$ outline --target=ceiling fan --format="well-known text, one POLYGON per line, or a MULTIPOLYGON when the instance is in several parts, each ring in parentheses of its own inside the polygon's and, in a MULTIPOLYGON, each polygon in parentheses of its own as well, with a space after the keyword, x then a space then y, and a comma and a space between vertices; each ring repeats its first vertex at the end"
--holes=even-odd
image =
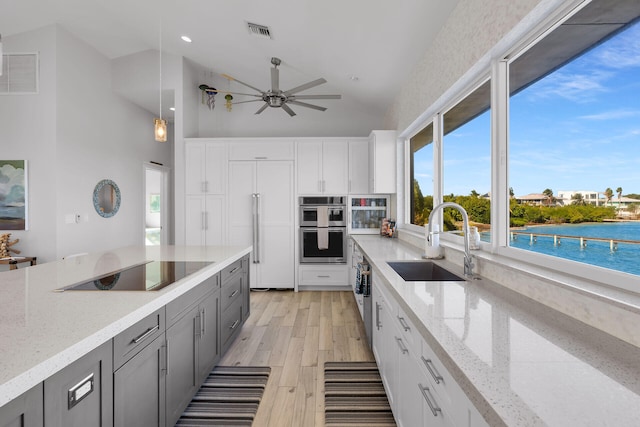
POLYGON ((259 98, 254 100, 236 102, 235 104, 264 101, 264 105, 257 110, 255 114, 259 114, 264 111, 267 107, 281 108, 293 117, 297 114, 286 104, 292 104, 323 111, 327 108, 299 101, 301 99, 341 99, 341 95, 298 95, 296 94, 303 91, 327 82, 325 79, 321 78, 284 91, 280 89, 279 80, 279 72, 278 67, 281 63, 280 58, 272 57, 270 63, 274 65, 271 69, 271 90, 263 91, 253 86, 238 80, 226 74, 222 74, 223 77, 248 87, 260 93, 258 94, 249 94, 239 93, 242 95, 253 96, 259 98))

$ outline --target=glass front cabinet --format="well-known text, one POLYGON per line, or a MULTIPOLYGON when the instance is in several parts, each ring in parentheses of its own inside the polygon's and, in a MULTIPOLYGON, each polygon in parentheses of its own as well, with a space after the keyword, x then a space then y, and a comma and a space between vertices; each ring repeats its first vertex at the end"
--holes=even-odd
POLYGON ((349 234, 379 234, 381 227, 383 218, 389 218, 389 196, 374 195, 351 195, 349 198, 348 207, 349 213, 348 230, 349 234))

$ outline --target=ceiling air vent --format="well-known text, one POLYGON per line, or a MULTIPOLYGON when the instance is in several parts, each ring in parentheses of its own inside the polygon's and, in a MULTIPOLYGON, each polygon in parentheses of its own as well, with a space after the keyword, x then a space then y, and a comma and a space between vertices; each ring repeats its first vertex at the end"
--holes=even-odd
POLYGON ((250 33, 255 36, 270 39, 272 39, 271 32, 271 30, 266 26, 248 22, 247 24, 250 33))
POLYGON ((3 69, 2 75, 0 75, 0 94, 33 94, 38 92, 38 57, 37 53, 28 53, 26 54, 4 54, 2 63, 3 69))

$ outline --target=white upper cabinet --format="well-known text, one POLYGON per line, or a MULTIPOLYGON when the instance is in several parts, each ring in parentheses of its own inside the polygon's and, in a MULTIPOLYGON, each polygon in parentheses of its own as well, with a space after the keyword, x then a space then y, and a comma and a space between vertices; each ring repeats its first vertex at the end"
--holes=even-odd
POLYGON ((369 142, 366 138, 349 140, 349 173, 348 192, 351 194, 369 194, 369 142))
POLYGON ((369 193, 382 193, 387 194, 396 192, 396 132, 387 130, 381 131, 376 130, 371 132, 369 139, 369 193))
POLYGON ((185 173, 185 186, 186 194, 196 195, 197 194, 224 194, 226 190, 226 177, 227 153, 225 143, 217 142, 190 142, 187 140, 185 147, 185 158, 186 162, 185 173))
POLYGON ((294 160, 294 144, 292 140, 265 139, 259 139, 233 140, 229 145, 229 160, 294 160))
POLYGON ((348 167, 349 161, 348 152, 348 141, 344 140, 334 140, 330 141, 323 141, 323 153, 322 157, 323 163, 323 192, 326 194, 346 194, 348 191, 348 167))
POLYGON ((298 141, 297 164, 297 181, 299 194, 346 194, 348 190, 348 161, 349 145, 347 140, 312 140, 298 141))

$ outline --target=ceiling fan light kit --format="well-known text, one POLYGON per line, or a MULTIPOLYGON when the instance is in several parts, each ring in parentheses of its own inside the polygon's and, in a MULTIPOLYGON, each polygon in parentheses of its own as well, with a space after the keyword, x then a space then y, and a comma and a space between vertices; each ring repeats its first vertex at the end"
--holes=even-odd
POLYGON ((264 104, 254 114, 261 114, 267 107, 280 108, 293 117, 297 114, 290 108, 288 104, 292 104, 321 111, 325 111, 327 108, 299 101, 297 99, 341 99, 341 95, 295 95, 298 93, 327 82, 323 77, 285 91, 281 90, 279 84, 279 71, 278 66, 282 64, 280 58, 272 57, 270 63, 274 66, 271 69, 271 90, 263 91, 249 84, 245 83, 225 74, 222 75, 230 81, 234 81, 258 92, 258 94, 252 94, 236 93, 236 94, 256 97, 257 99, 237 102, 233 104, 264 101, 264 104))

